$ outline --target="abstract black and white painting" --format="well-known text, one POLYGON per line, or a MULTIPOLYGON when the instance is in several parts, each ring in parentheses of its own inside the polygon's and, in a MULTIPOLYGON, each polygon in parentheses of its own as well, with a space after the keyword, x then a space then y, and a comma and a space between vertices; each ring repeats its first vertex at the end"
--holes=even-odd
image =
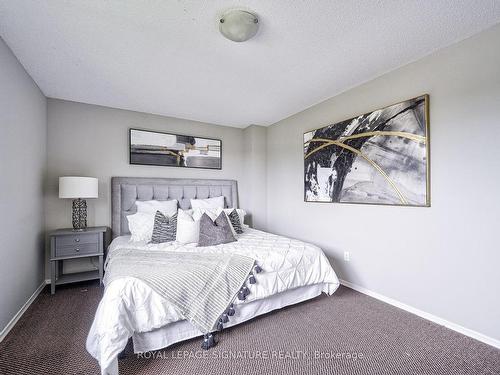
POLYGON ((222 165, 221 160, 222 144, 221 140, 183 135, 179 135, 159 132, 134 129, 130 129, 129 139, 130 153, 130 164, 150 165, 215 169, 221 169, 222 165))
POLYGON ((428 112, 429 99, 426 94, 403 102, 312 131, 304 133, 304 164, 305 202, 326 202, 426 206, 430 206, 429 187, 429 135, 428 112))

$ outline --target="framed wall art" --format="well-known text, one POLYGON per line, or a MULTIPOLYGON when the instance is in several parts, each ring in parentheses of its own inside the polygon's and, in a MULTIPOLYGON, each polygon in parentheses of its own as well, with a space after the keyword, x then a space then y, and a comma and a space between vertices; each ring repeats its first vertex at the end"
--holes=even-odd
POLYGON ((429 98, 427 94, 305 133, 304 138, 304 198, 306 202, 328 202, 420 206, 430 206, 429 159, 429 98))
POLYGON ((147 130, 133 129, 129 129, 129 150, 130 164, 149 165, 195 168, 218 169, 222 169, 222 144, 221 140, 186 135, 180 135, 147 130))

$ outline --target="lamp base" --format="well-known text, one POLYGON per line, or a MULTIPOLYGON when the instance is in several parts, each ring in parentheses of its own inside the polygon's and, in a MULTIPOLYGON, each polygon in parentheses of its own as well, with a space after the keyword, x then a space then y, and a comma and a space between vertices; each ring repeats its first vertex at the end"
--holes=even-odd
POLYGON ((73 227, 75 231, 84 231, 87 227, 87 207, 86 200, 80 198, 73 200, 72 210, 72 221, 73 227))

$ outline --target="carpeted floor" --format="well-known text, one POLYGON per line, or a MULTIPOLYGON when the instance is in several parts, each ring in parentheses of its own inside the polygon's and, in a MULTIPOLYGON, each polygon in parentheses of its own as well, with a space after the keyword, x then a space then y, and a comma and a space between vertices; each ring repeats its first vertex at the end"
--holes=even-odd
MULTIPOLYGON (((120 374, 170 374, 237 374, 254 375, 272 374, 454 374, 500 374, 500 351, 491 347, 349 289, 342 287, 331 297, 322 297, 263 316, 219 334, 219 345, 208 352, 200 351, 200 340, 196 339, 139 358, 130 352, 125 359, 120 360, 120 374)), ((59 288, 54 297, 46 290, 39 296, 10 333, 0 345, 0 374, 44 375, 49 374, 99 374, 99 367, 85 349, 85 339, 102 292, 95 282, 59 288)))

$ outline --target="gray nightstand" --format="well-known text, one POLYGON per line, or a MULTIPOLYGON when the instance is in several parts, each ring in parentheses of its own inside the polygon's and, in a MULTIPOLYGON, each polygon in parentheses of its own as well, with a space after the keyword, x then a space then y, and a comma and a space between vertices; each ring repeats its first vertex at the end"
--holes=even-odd
POLYGON ((51 293, 54 294, 56 285, 60 285, 70 283, 96 279, 99 279, 102 284, 103 271, 104 251, 107 247, 109 227, 92 227, 82 231, 75 231, 71 229, 60 229, 49 233, 51 252, 50 256, 51 268, 51 293), (99 257, 99 269, 85 272, 62 274, 62 262, 68 259, 87 258, 90 257, 99 257))

